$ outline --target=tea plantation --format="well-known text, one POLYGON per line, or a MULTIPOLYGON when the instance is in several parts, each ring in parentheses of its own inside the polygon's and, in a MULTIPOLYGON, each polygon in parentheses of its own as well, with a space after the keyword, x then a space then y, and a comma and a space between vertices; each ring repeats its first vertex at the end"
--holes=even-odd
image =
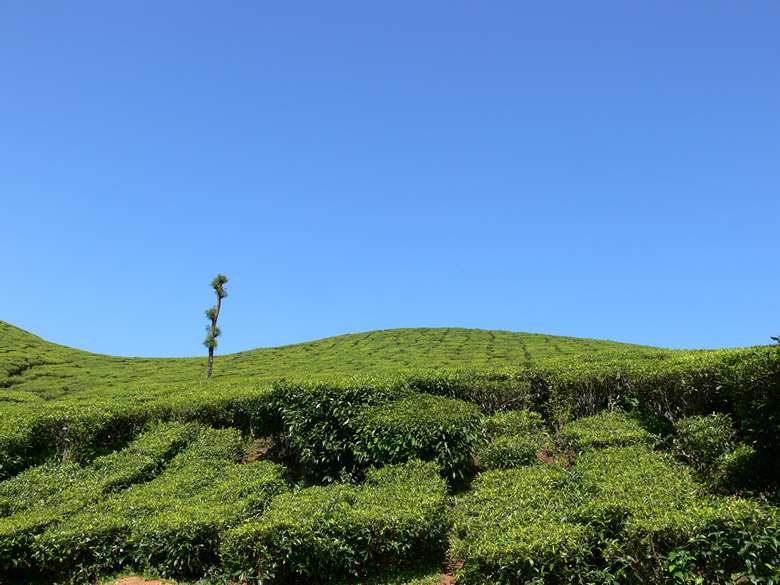
POLYGON ((368 583, 376 585, 438 584, 443 573, 463 584, 597 584, 780 583, 780 345, 728 350, 676 351, 601 341, 508 332, 458 329, 406 329, 353 334, 308 343, 215 357, 213 380, 206 380, 206 358, 165 359, 104 357, 53 344, 0 321, 0 584, 101 583, 117 575, 140 574, 190 583, 368 583))

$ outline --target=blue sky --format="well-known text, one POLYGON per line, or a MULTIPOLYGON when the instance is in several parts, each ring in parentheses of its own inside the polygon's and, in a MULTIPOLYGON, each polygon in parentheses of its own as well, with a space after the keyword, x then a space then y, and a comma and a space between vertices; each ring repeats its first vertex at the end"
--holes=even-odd
POLYGON ((2 202, 0 318, 56 343, 100 353, 131 356, 204 356, 205 310, 217 300, 208 284, 217 273, 228 275, 217 354, 309 341, 340 334, 400 327, 468 327, 596 338, 674 348, 735 347, 769 343, 780 331, 778 228, 780 219, 780 3, 775 0, 723 1, 474 2, 442 1, 347 2, 33 1, 0 3, 0 198, 2 202))

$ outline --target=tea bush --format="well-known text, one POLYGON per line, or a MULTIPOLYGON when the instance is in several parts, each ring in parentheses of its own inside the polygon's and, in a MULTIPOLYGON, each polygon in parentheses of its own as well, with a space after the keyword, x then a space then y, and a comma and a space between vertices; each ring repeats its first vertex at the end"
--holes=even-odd
POLYGON ((411 373, 405 382, 408 386, 419 392, 467 401, 478 405, 487 414, 509 410, 527 409, 535 402, 531 392, 531 385, 522 372, 512 369, 486 369, 463 369, 448 371, 416 371, 411 373))
POLYGON ((587 452, 577 462, 575 473, 585 494, 590 494, 579 514, 592 532, 590 549, 599 555, 593 564, 618 579, 629 579, 637 583, 658 583, 673 579, 674 573, 679 572, 692 582, 713 583, 729 583, 741 577, 753 580, 780 576, 773 567, 779 567, 777 542, 771 544, 764 536, 776 528, 776 513, 765 510, 757 503, 749 500, 720 498, 705 495, 702 488, 687 471, 677 466, 669 459, 650 452, 639 444, 587 452))
POLYGON ((32 562, 33 551, 30 547, 37 535, 56 523, 61 522, 106 497, 132 484, 149 480, 159 473, 165 464, 201 432, 201 425, 170 423, 156 425, 140 436, 124 450, 98 459, 90 467, 82 468, 74 463, 50 463, 29 469, 13 478, 0 483, 0 536, 0 556, 3 560, 2 573, 15 576, 10 581, 22 582, 29 571, 35 572, 37 565, 32 562))
POLYGON ((492 469, 502 469, 526 465, 536 461, 537 453, 547 444, 547 437, 541 414, 531 411, 521 410, 498 412, 485 419, 484 431, 488 439, 487 443, 480 447, 477 452, 478 459, 485 466, 492 469))
POLYGON ((294 454, 303 476, 318 481, 329 482, 336 481, 344 472, 351 473, 356 463, 354 454, 355 438, 358 422, 364 411, 374 406, 411 395, 413 391, 400 384, 393 384, 382 380, 348 379, 339 383, 303 384, 288 383, 275 385, 272 391, 272 404, 283 424, 283 439, 286 446, 294 454))
POLYGON ((259 515, 273 496, 287 489, 282 467, 263 461, 245 465, 236 465, 243 452, 243 439, 238 431, 203 429, 197 438, 174 458, 160 475, 147 483, 137 484, 80 511, 48 527, 35 541, 32 555, 44 572, 57 578, 84 581, 93 580, 99 573, 124 569, 153 570, 165 578, 198 579, 220 572, 219 548, 222 534, 247 518, 259 515))
POLYGON ((358 462, 381 465, 418 459, 435 462, 448 472, 461 472, 464 465, 471 461, 472 454, 482 441, 481 427, 482 423, 482 413, 478 406, 460 400, 419 394, 370 409, 359 419, 355 440, 355 451, 358 462))
POLYGON ((543 434, 546 430, 544 422, 541 415, 537 412, 528 410, 516 410, 512 411, 499 412, 490 416, 485 419, 485 431, 490 437, 507 436, 515 436, 543 434))
POLYGON ((642 427, 637 420, 619 411, 609 412, 605 411, 597 415, 580 419, 566 425, 559 433, 560 437, 572 448, 578 451, 584 451, 604 448, 610 446, 623 446, 635 444, 651 445, 656 438, 642 427))
POLYGON ((678 455, 698 471, 705 474, 713 469, 717 460, 735 448, 735 433, 728 415, 714 413, 706 416, 699 416, 687 417, 678 421, 675 444, 678 455))
POLYGON ((559 576, 573 571, 578 564, 587 539, 587 529, 573 513, 579 506, 580 494, 570 488, 570 474, 561 467, 550 465, 539 465, 482 473, 475 480, 471 491, 458 503, 453 537, 453 556, 464 565, 459 574, 459 583, 527 583, 534 579, 553 584, 559 576))
POLYGON ((773 460, 778 461, 776 453, 780 453, 780 345, 776 344, 771 346, 751 349, 734 362, 726 372, 722 384, 726 391, 727 400, 716 410, 732 414, 734 422, 746 443, 755 445, 757 449, 767 454, 774 454, 773 460))
POLYGON ((778 582, 778 511, 768 511, 753 501, 705 496, 701 487, 686 471, 641 445, 587 451, 577 462, 572 473, 555 466, 535 466, 483 473, 476 479, 473 491, 460 502, 455 524, 454 555, 464 565, 460 575, 463 583, 674 583, 678 572, 690 581, 679 582, 729 583, 741 577, 753 582, 778 582))
POLYGON ((431 553, 442 554, 447 545, 446 484, 439 475, 439 468, 433 463, 411 461, 369 472, 363 485, 339 484, 316 486, 276 497, 262 516, 228 532, 222 547, 222 559, 230 574, 239 579, 258 579, 262 582, 280 582, 302 576, 313 578, 319 583, 333 583, 348 578, 396 571, 401 565, 421 560, 431 553))
POLYGON ((96 398, 84 392, 78 400, 62 403, 56 402, 0 410, 0 479, 9 477, 48 458, 55 457, 63 461, 74 461, 84 464, 99 456, 120 449, 151 423, 158 421, 196 421, 215 428, 237 428, 247 435, 264 436, 280 433, 281 427, 279 417, 271 407, 271 389, 255 386, 216 382, 212 384, 168 385, 124 389, 108 398, 100 392, 96 398))

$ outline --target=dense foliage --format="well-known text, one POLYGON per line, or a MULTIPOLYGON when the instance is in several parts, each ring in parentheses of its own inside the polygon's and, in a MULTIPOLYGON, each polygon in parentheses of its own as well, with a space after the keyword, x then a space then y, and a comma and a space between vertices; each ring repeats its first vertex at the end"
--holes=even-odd
POLYGON ((482 441, 481 428, 482 414, 478 406, 459 400, 427 395, 412 395, 398 401, 376 407, 366 412, 361 419, 356 435, 356 455, 359 460, 381 465, 401 462, 413 459, 422 459, 437 462, 445 471, 453 473, 466 466, 473 453, 482 441))
POLYGON ((240 577, 266 584, 291 580, 316 583, 390 579, 400 571, 450 562, 462 583, 780 583, 780 444, 780 346, 708 351, 674 351, 524 334, 438 329, 377 332, 222 357, 219 377, 203 381, 203 360, 148 360, 98 356, 56 346, 0 322, 0 583, 88 582, 118 572, 143 571, 170 578, 227 583, 240 577))
POLYGON ((410 461, 404 464, 370 471, 362 485, 334 484, 323 487, 318 486, 286 494, 274 499, 266 513, 257 521, 245 523, 227 534, 222 552, 230 572, 241 579, 256 576, 264 583, 282 581, 292 575, 307 576, 316 582, 333 582, 350 576, 361 577, 424 558, 432 554, 442 555, 447 546, 446 483, 441 479, 435 464, 410 461))

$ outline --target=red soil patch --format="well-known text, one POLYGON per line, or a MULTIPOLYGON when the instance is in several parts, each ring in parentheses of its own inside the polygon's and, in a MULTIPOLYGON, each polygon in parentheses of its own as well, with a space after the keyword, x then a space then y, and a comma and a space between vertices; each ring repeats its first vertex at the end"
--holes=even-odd
POLYGON ((246 456, 241 461, 242 464, 247 464, 255 461, 267 459, 273 445, 271 441, 267 439, 260 439, 252 442, 248 448, 246 456))
POLYGON ((536 456, 538 461, 545 464, 559 464, 566 468, 572 467, 575 457, 573 452, 559 452, 551 454, 542 450, 538 451, 536 456))

